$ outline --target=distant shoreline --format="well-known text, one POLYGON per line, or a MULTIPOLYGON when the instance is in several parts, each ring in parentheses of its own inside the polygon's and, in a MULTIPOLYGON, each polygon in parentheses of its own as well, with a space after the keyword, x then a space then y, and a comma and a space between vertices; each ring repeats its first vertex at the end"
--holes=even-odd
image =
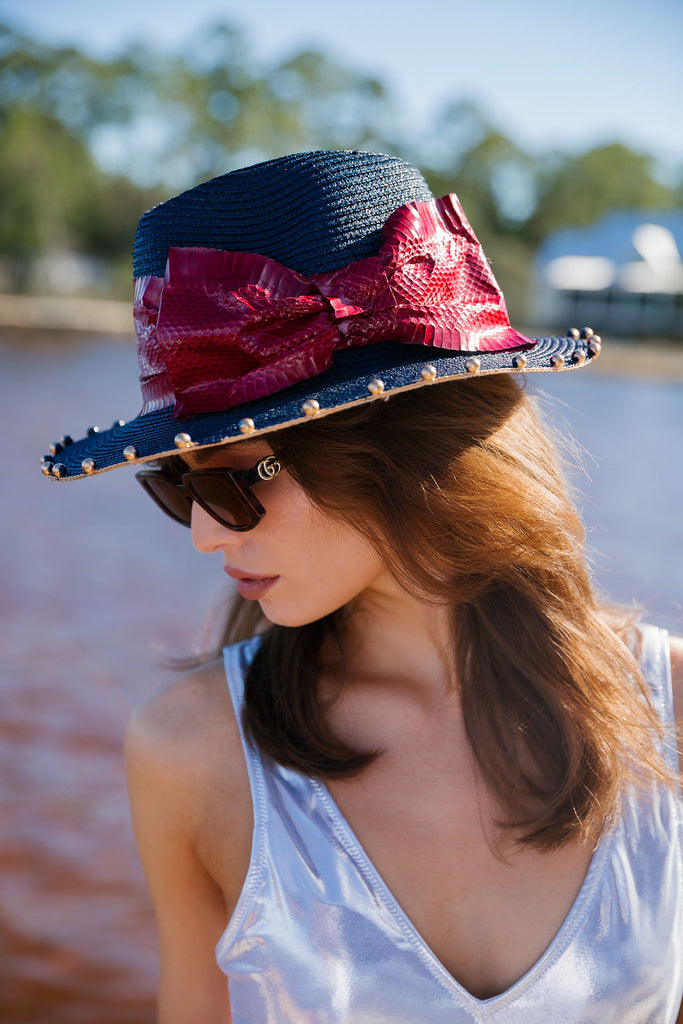
MULTIPOLYGON (((131 303, 117 300, 0 294, 0 329, 3 339, 11 343, 13 336, 25 340, 27 334, 34 334, 44 342, 52 336, 54 341, 64 341, 66 335, 74 335, 69 341, 87 341, 87 336, 92 335, 119 337, 122 342, 134 341, 134 335, 131 303)), ((601 355, 595 363, 596 371, 614 376, 639 376, 674 381, 683 381, 683 340, 649 339, 615 340, 605 337, 601 355)), ((531 336, 536 332, 530 329, 531 336)))
POLYGON ((640 377, 670 381, 683 382, 683 341, 670 341, 644 339, 640 341, 611 340, 607 337, 604 341, 599 359, 595 363, 595 371, 611 376, 640 377))
POLYGON ((132 304, 124 301, 56 296, 35 296, 8 294, 0 294, 0 329, 93 333, 134 336, 132 304))

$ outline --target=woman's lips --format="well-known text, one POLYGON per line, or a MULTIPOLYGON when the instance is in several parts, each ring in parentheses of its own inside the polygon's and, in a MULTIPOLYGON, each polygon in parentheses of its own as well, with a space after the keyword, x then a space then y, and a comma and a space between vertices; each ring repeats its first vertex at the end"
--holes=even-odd
POLYGON ((279 576, 260 576, 252 575, 241 570, 226 567, 225 571, 228 576, 236 580, 238 593, 244 598, 251 600, 261 600, 279 578, 279 576))

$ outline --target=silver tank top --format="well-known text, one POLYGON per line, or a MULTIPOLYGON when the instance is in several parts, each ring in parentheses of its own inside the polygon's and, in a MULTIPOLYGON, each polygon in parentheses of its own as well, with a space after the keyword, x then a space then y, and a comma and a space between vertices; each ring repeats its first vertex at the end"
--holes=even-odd
MULTIPOLYGON (((674 1024, 683 991, 683 929, 682 804, 679 795, 653 784, 650 798, 626 796, 620 817, 601 839, 576 900, 550 946, 534 966, 509 990, 483 1001, 472 996, 445 969, 410 922, 371 863, 323 783, 273 763, 244 742, 254 808, 254 830, 250 867, 237 907, 216 948, 217 962, 228 978, 234 1024, 549 1024, 674 1024)), ((671 680, 666 632, 648 626, 644 630, 641 664, 662 721, 672 722, 671 680)), ((245 671, 259 641, 253 640, 224 650, 226 675, 240 726, 245 671)), ((675 765, 671 749, 665 756, 675 765)))

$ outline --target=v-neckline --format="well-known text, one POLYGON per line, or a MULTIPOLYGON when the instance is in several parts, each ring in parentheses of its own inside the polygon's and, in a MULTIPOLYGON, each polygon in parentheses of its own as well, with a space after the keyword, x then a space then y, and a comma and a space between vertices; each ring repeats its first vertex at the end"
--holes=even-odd
MULTIPOLYGON (((516 999, 538 980, 565 952, 584 921, 601 879, 605 863, 610 857, 618 829, 621 814, 606 828, 590 861, 581 886, 565 917, 547 948, 536 961, 515 983, 499 994, 482 1000, 476 997, 452 975, 427 943, 406 913, 367 854, 358 837, 324 782, 317 778, 306 776, 317 795, 329 818, 332 829, 351 859, 370 885, 387 912, 435 979, 459 998, 464 1008, 481 1012, 491 1013, 516 999)), ((253 637, 238 649, 247 653, 249 662, 261 638, 253 637)), ((243 678, 235 665, 238 688, 243 700, 243 678)), ((234 678, 228 668, 226 675, 229 679, 234 678)), ((256 800, 256 791, 252 779, 252 791, 256 800)), ((279 771, 290 771, 277 765, 279 771)), ((249 874, 253 868, 250 861, 249 874)))
POLYGON ((381 902, 417 953, 436 977, 457 993, 463 1002, 473 1008, 494 1010, 516 998, 526 990, 563 954, 582 924, 602 874, 602 868, 611 851, 617 824, 612 824, 601 837, 590 861, 581 886, 568 912, 548 946, 532 966, 512 985, 497 995, 483 999, 476 997, 453 976, 427 943, 406 913, 375 866, 325 783, 312 777, 311 782, 328 814, 335 833, 352 860, 370 883, 381 902))

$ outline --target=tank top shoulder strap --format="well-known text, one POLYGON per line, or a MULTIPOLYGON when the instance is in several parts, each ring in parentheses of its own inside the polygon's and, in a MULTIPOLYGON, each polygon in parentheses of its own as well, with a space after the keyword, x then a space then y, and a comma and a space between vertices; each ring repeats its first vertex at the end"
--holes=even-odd
POLYGON ((254 637, 240 643, 224 648, 223 655, 226 679, 237 721, 249 777, 252 799, 255 829, 259 829, 266 821, 266 804, 264 774, 264 766, 259 752, 246 736, 243 724, 242 713, 244 705, 245 675, 261 641, 261 637, 254 637))
MULTIPOLYGON (((671 731, 674 724, 673 694, 669 645, 667 631, 649 624, 639 624, 640 644, 638 659, 643 676, 649 688, 653 705, 660 721, 666 731, 671 731)), ((675 743, 666 735, 663 754, 668 765, 678 771, 678 761, 675 743)))

